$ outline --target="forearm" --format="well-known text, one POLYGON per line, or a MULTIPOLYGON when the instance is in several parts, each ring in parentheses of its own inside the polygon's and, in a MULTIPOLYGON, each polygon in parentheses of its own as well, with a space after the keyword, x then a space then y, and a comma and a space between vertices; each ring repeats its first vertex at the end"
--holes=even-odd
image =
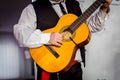
POLYGON ((90 26, 91 33, 92 32, 96 32, 102 30, 104 28, 105 20, 106 16, 110 10, 110 7, 109 6, 111 2, 111 0, 105 0, 107 1, 103 4, 102 5, 99 10, 99 11, 96 15, 92 16, 90 20, 89 19, 88 23, 90 26))
POLYGON ((87 23, 89 27, 89 28, 92 33, 100 31, 104 28, 105 21, 107 14, 101 10, 100 11, 96 13, 96 14, 91 16, 87 21, 87 23))

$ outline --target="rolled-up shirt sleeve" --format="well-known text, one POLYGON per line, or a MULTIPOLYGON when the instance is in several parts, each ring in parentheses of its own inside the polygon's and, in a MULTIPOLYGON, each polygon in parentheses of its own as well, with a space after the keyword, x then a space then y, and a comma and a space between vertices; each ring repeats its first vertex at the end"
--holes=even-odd
POLYGON ((50 38, 50 33, 45 33, 41 32, 41 31, 40 29, 36 29, 37 25, 36 27, 36 17, 35 12, 32 5, 31 4, 29 5, 23 10, 19 20, 17 24, 14 25, 14 33, 15 37, 18 41, 21 47, 28 47, 30 48, 39 47, 44 44, 48 44, 48 42, 50 38))
POLYGON ((104 28, 105 21, 106 19, 107 13, 106 13, 101 10, 99 10, 95 12, 87 21, 87 23, 91 32, 94 33, 100 31, 104 28))

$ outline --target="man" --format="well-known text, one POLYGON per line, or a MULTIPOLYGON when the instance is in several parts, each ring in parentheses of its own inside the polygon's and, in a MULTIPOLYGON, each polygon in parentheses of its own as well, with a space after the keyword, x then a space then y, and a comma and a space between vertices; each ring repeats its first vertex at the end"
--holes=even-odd
MULTIPOLYGON (((54 27, 56 25, 60 17, 65 13, 72 13, 78 16, 80 16, 82 13, 79 4, 79 2, 75 0, 37 0, 26 7, 23 11, 19 20, 18 25, 17 23, 14 27, 14 34, 16 38, 22 47, 34 48, 42 46, 43 44, 52 45, 60 47, 61 46, 63 42, 62 40, 64 36, 64 33, 54 32, 46 33, 41 31, 54 27), (64 8, 64 10, 62 13, 62 8, 64 8), (62 3, 63 7, 61 8, 60 9, 62 3)), ((55 73, 49 73, 45 71, 42 69, 37 65, 37 79, 40 80, 82 80, 82 73, 80 57, 78 59, 77 56, 79 55, 77 52, 75 58, 73 62, 73 66, 66 72, 62 73, 59 72, 55 73)), ((90 17, 87 21, 88 26, 89 24, 89 28, 91 32, 92 33, 97 32, 103 29, 104 21, 105 21, 105 17, 109 11, 109 4, 110 4, 112 0, 105 0, 107 1, 103 4, 101 6, 99 10, 95 15, 90 17)), ((82 47, 83 51, 80 51, 84 53, 85 51, 84 47, 82 47)))

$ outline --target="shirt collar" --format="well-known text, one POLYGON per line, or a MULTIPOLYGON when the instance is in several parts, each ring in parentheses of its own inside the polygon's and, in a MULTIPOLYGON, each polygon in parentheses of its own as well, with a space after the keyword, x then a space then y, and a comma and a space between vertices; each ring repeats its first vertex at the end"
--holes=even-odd
POLYGON ((54 4, 58 4, 62 2, 65 2, 67 0, 61 0, 58 2, 52 0, 48 0, 52 3, 50 4, 56 5, 54 4))

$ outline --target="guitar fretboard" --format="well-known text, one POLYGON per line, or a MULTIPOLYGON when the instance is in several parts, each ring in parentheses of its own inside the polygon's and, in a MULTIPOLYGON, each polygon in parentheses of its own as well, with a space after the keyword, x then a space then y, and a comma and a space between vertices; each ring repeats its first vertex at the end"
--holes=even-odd
POLYGON ((70 25, 69 29, 73 32, 84 22, 90 17, 90 14, 91 16, 93 12, 97 9, 98 9, 98 8, 101 4, 105 2, 105 0, 96 0, 84 13, 80 16, 70 25))

